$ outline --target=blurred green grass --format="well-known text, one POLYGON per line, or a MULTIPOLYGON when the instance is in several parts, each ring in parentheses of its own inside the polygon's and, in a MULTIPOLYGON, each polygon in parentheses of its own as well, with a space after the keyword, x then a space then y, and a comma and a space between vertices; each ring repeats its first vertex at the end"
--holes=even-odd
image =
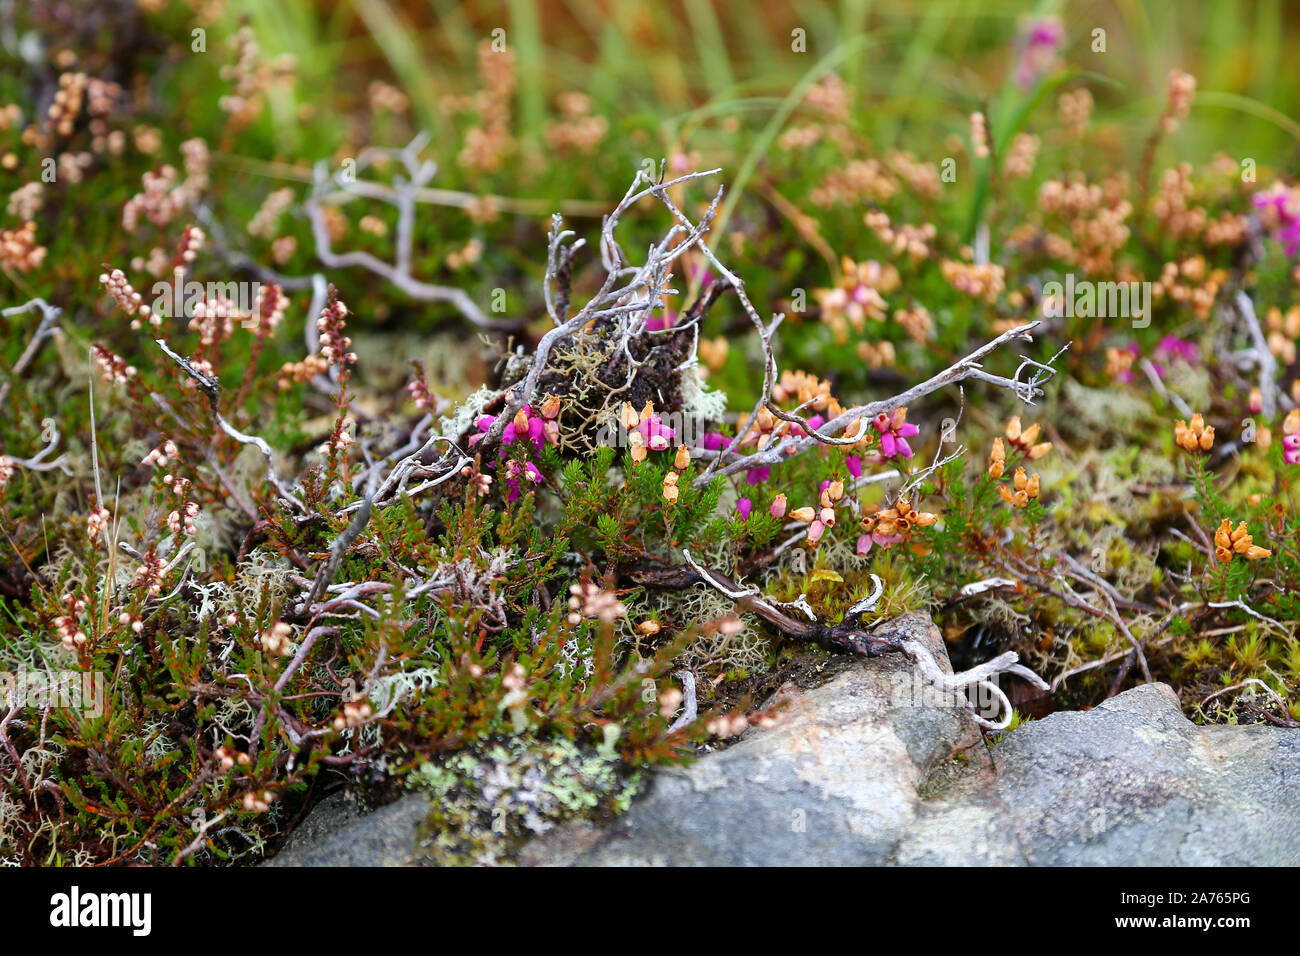
MULTIPOLYGON (((961 131, 966 113, 1001 94, 1018 24, 1031 15, 1057 14, 1066 28, 1065 61, 1093 79, 1099 118, 1124 121, 1133 132, 1124 145, 1136 155, 1163 93, 1164 77, 1175 66, 1199 77, 1198 100, 1180 143, 1198 155, 1226 147, 1277 166, 1291 165, 1296 155, 1299 73, 1283 67, 1300 55, 1299 9, 1276 0, 1168 3, 1115 0, 1084 2, 845 2, 731 3, 692 0, 647 4, 626 0, 509 0, 503 3, 453 3, 446 0, 233 0, 232 14, 249 16, 267 50, 295 54, 305 80, 298 95, 319 98, 341 85, 387 74, 412 98, 420 124, 446 136, 450 128, 436 106, 440 95, 473 87, 476 44, 501 28, 518 61, 517 131, 536 142, 556 92, 581 88, 605 115, 650 119, 660 130, 672 131, 703 106, 717 119, 734 107, 753 111, 756 96, 772 97, 774 113, 817 60, 840 53, 843 76, 855 94, 855 116, 879 149, 900 144, 921 155, 948 133, 961 131), (806 53, 791 50, 794 30, 806 31, 806 53), (1093 30, 1105 30, 1106 52, 1092 52, 1093 30)), ((731 152, 743 159, 767 130, 745 127, 736 133, 731 152)))

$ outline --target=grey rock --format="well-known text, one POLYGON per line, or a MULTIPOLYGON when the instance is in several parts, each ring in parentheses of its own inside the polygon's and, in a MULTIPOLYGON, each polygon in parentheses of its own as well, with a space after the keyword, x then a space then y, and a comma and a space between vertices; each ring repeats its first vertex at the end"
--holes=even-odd
MULTIPOLYGON (((1300 732, 1265 726, 1196 726, 1185 718, 1167 684, 1141 685, 1087 712, 1059 712, 1016 730, 989 748, 966 708, 922 692, 910 662, 898 654, 849 664, 820 687, 783 689, 784 702, 771 726, 753 728, 729 748, 704 755, 689 767, 658 770, 631 808, 604 827, 580 820, 553 829, 521 849, 518 862, 531 865, 1292 865, 1300 863, 1300 732)), ((313 812, 272 865, 402 864, 417 857, 418 829, 428 815, 428 799, 414 795, 362 817, 334 798, 313 812)), ((926 616, 912 613, 889 624, 929 646, 942 667, 950 670, 940 634, 926 616)))
POLYGON ((336 793, 314 808, 294 832, 282 850, 264 865, 286 867, 380 866, 405 866, 413 862, 417 845, 418 829, 429 814, 430 802, 421 794, 413 793, 369 813, 362 813, 342 793, 336 793))
MULTIPOLYGON (((1300 862, 1300 733, 1275 727, 1195 726, 1182 714, 1173 690, 1163 683, 1139 686, 1088 712, 1060 712, 1022 727, 988 749, 963 708, 912 704, 912 667, 902 659, 865 661, 823 686, 801 692, 774 729, 754 729, 728 750, 706 756, 689 768, 657 772, 650 790, 609 828, 573 823, 526 846, 520 862, 535 865, 1294 865, 1300 862)), ((923 615, 910 615, 891 625, 928 638, 940 662, 948 662, 937 632, 923 615)))

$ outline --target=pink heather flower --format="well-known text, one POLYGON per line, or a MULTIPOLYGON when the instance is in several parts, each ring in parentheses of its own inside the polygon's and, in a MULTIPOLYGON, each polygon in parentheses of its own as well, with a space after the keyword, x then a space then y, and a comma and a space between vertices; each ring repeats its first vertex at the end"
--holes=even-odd
POLYGON ((822 535, 825 529, 825 524, 820 518, 816 518, 810 523, 807 535, 807 540, 809 544, 816 544, 822 535))
POLYGON ((908 423, 895 413, 894 417, 901 418, 896 424, 889 414, 881 412, 876 417, 872 424, 880 435, 880 445, 882 458, 886 459, 898 456, 906 458, 912 457, 913 453, 905 438, 919 435, 919 429, 914 425, 908 423))
POLYGON ((701 262, 688 268, 688 273, 692 280, 696 281, 700 286, 704 286, 712 282, 714 278, 711 269, 707 263, 701 262))
MULTIPOLYGON (((1114 375, 1115 380, 1125 384, 1131 384, 1134 380, 1134 375, 1131 366, 1117 370, 1114 375)), ((1141 354, 1140 346, 1134 341, 1120 351, 1128 351, 1137 359, 1141 354)), ((1155 374, 1159 379, 1164 377, 1164 367, 1155 361, 1151 363, 1155 374)))
POLYGON ((1300 209, 1292 199, 1292 192, 1276 184, 1271 190, 1254 196, 1252 201, 1257 208, 1266 209, 1271 207, 1275 210, 1277 222, 1273 227, 1273 237, 1283 243, 1285 254, 1289 257, 1293 257, 1300 246, 1300 209))
POLYGON ((1194 343, 1171 335, 1163 337, 1155 348, 1156 353, 1168 357, 1181 359, 1188 364, 1196 364, 1199 359, 1199 350, 1194 343))
POLYGON ((658 415, 650 415, 640 421, 637 427, 645 439, 650 450, 662 450, 669 447, 675 434, 674 430, 664 425, 658 415))
POLYGON ((769 512, 772 517, 780 519, 785 515, 787 507, 787 496, 783 493, 777 495, 770 505, 769 512))
POLYGON ((727 440, 725 436, 718 432, 709 432, 704 434, 702 443, 705 450, 721 451, 727 445, 727 440))
POLYGON ((1300 433, 1284 435, 1283 440, 1284 454, 1283 452, 1284 461, 1288 464, 1300 464, 1300 433))
MULTIPOLYGON (((818 430, 825 424, 825 420, 823 416, 816 414, 807 419, 809 430, 818 430)), ((790 430, 792 435, 796 437, 802 437, 809 433, 801 426, 792 424, 790 430)))
POLYGON ((1064 27, 1057 17, 1045 17, 1031 22, 1022 35, 1020 60, 1017 66, 1017 83, 1024 90, 1030 88, 1051 69, 1058 51, 1064 40, 1064 27))
POLYGON ((677 318, 677 313, 672 311, 665 311, 660 315, 654 315, 647 319, 646 326, 647 331, 660 331, 673 328, 677 318))
POLYGON ((863 474, 863 466, 861 457, 854 454, 846 456, 846 467, 853 478, 860 479, 863 474))
POLYGON ((857 542, 857 555, 866 556, 872 548, 873 544, 887 548, 904 540, 903 535, 883 535, 877 532, 860 535, 857 542))
POLYGON ((748 497, 742 497, 737 501, 736 508, 740 515, 742 521, 747 520, 752 510, 753 502, 748 497))
MULTIPOLYGON (((513 445, 516 440, 525 439, 539 452, 548 444, 558 440, 558 423, 553 420, 549 420, 534 412, 529 404, 524 404, 519 413, 527 423, 525 433, 521 435, 517 426, 518 416, 510 421, 503 430, 501 440, 503 446, 513 445)), ((481 415, 475 421, 475 426, 479 429, 479 433, 470 436, 469 443, 472 448, 491 428, 498 418, 491 415, 481 415)))
POLYGON ((748 486, 754 486, 770 478, 771 467, 755 467, 747 470, 746 475, 748 486))

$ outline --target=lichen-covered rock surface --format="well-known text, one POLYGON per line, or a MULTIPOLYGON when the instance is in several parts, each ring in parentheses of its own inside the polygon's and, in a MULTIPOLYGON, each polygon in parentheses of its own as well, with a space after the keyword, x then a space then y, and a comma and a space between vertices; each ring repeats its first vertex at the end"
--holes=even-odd
MULTIPOLYGON (((1266 726, 1196 726, 1184 717, 1166 684, 1141 685, 1087 712, 1059 712, 1015 730, 988 747, 966 710, 928 696, 901 655, 854 662, 819 687, 785 687, 774 724, 753 729, 728 749, 706 754, 689 767, 654 771, 626 811, 602 824, 588 815, 559 826, 531 826, 539 835, 519 848, 520 839, 493 841, 492 823, 520 816, 521 794, 538 793, 536 764, 551 760, 503 747, 488 771, 482 761, 459 769, 496 784, 473 791, 483 801, 473 812, 417 793, 367 816, 348 815, 332 829, 319 818, 339 819, 339 802, 319 807, 275 862, 280 865, 436 862, 518 862, 528 865, 1282 865, 1300 864, 1300 733, 1266 726), (465 836, 430 825, 487 820, 487 848, 478 859, 467 859, 465 836)), ((948 663, 937 631, 924 615, 911 614, 889 624, 927 642, 946 669, 948 663)), ((601 799, 629 791, 596 774, 601 799)), ((546 802, 551 809, 584 810, 570 795, 546 802)), ((446 771, 430 772, 431 782, 447 784, 446 771)), ((471 791, 453 787, 443 790, 467 800, 471 791)), ((518 831, 499 823, 497 833, 518 831)))

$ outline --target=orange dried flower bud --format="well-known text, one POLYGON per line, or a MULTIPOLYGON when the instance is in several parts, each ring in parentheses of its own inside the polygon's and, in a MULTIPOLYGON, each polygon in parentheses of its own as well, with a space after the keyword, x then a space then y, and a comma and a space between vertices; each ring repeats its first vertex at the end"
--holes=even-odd
POLYGON ((674 461, 674 467, 680 470, 687 468, 691 460, 689 449, 684 445, 680 445, 677 450, 674 461))
POLYGON ((804 506, 793 510, 790 514, 791 518, 803 522, 809 522, 813 520, 816 515, 815 511, 812 507, 804 506))

